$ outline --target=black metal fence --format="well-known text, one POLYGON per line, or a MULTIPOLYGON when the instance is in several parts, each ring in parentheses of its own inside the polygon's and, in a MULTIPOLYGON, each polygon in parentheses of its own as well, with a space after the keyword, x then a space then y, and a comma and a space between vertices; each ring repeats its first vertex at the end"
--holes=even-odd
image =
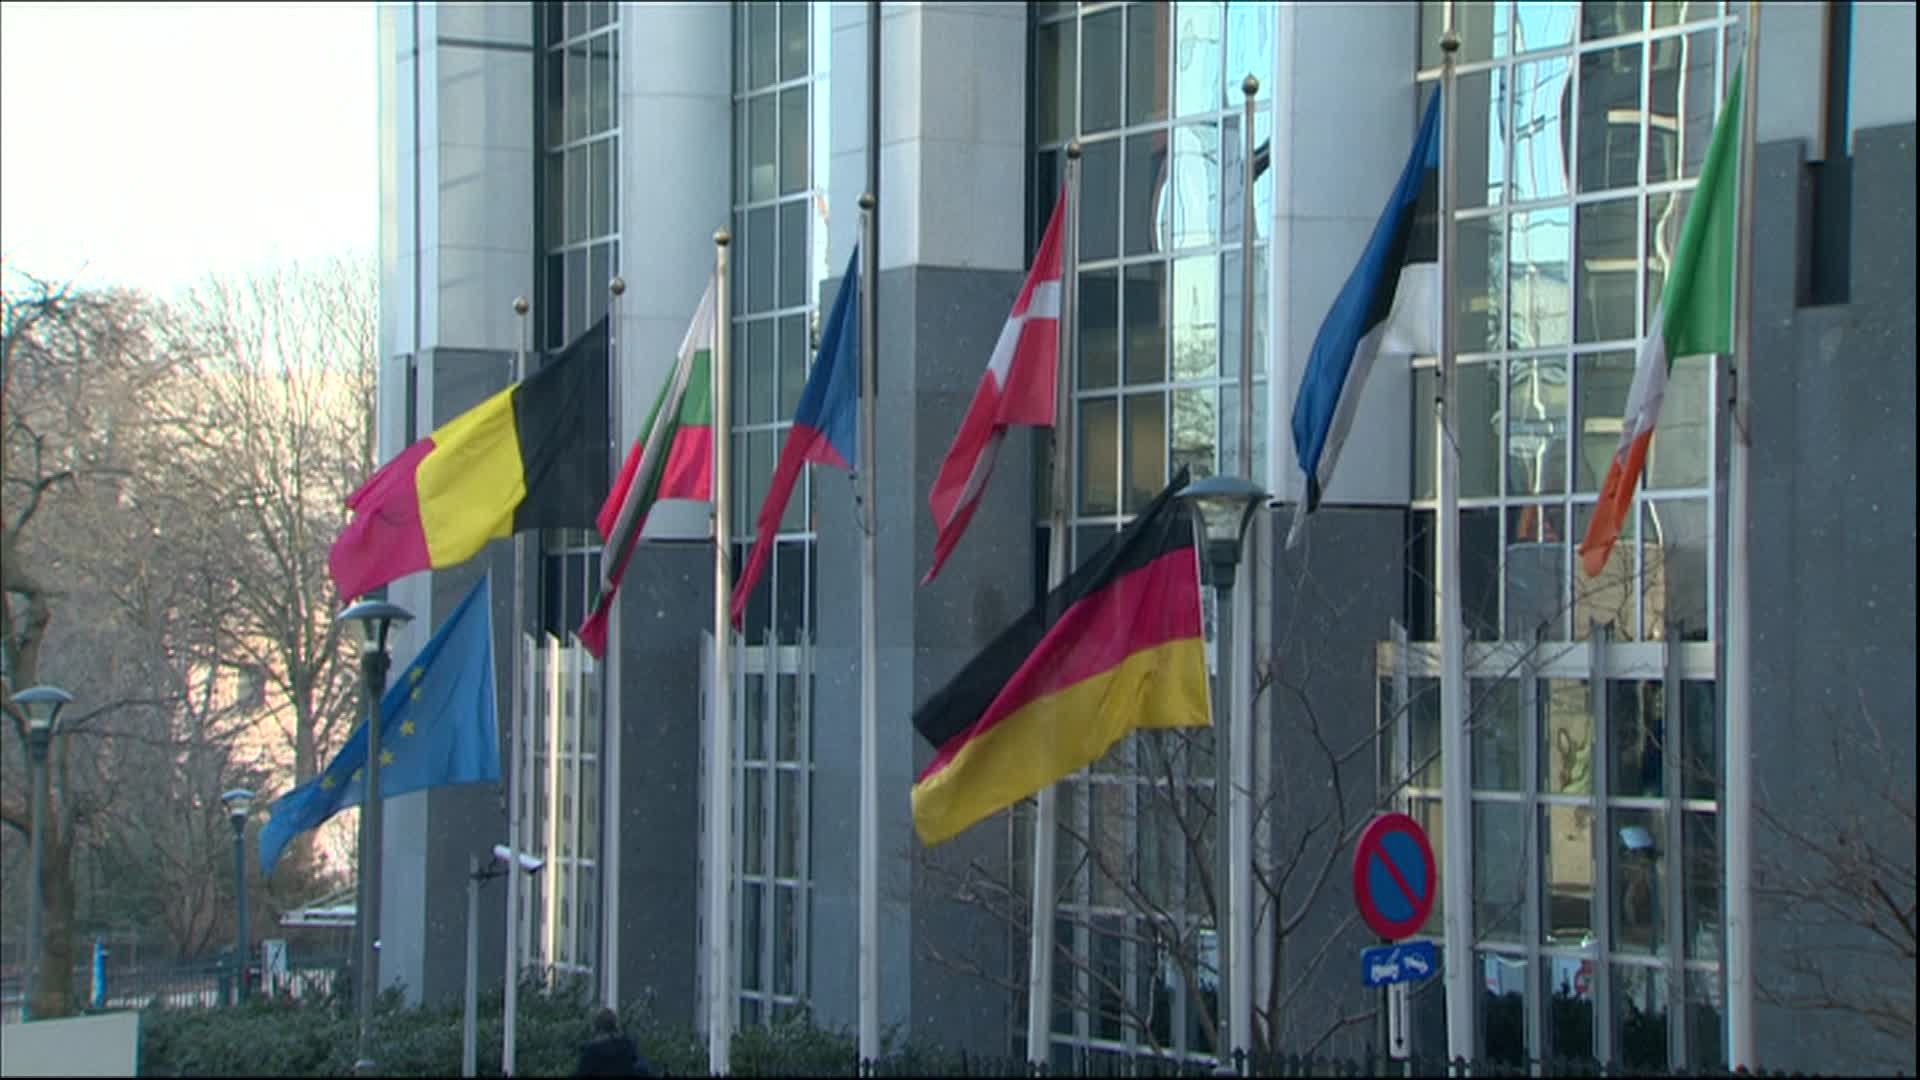
POLYGON ((1628 1065, 1576 1058, 1521 1061, 1468 1060, 1439 1057, 1384 1059, 1369 1053, 1358 1058, 1261 1052, 1235 1054, 1234 1068, 1219 1066, 1208 1060, 1183 1060, 1150 1054, 1120 1055, 1107 1053, 1091 1055, 1064 1069, 1035 1067, 1020 1058, 963 1054, 897 1055, 874 1060, 848 1060, 837 1069, 815 1057, 804 1061, 757 1061, 734 1072, 736 1076, 834 1076, 884 1078, 948 1076, 973 1077, 1195 1078, 1225 1076, 1290 1078, 1417 1077, 1816 1077, 1822 1074, 1761 1070, 1674 1070, 1662 1065, 1628 1065))
MULTIPOLYGON (((104 982, 96 981, 96 971, 89 965, 76 966, 72 984, 76 993, 76 1008, 94 1010, 138 1009, 156 1005, 172 1008, 217 1007, 231 1004, 235 1000, 236 970, 229 958, 194 963, 106 970, 104 982)), ((332 958, 307 958, 289 964, 285 971, 273 972, 264 977, 258 962, 249 966, 246 977, 250 994, 266 993, 295 999, 324 998, 339 986, 346 961, 332 958)), ((10 977, 0 981, 0 1023, 16 1023, 23 1019, 24 977, 10 977)))

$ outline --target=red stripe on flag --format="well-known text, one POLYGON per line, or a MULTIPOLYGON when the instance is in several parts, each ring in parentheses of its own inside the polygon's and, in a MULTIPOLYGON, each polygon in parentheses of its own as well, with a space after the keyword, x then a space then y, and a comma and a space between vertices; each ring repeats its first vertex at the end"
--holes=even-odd
POLYGON ((414 443, 373 474, 363 486, 347 498, 346 505, 354 516, 328 550, 329 572, 342 598, 352 600, 405 575, 431 568, 431 558, 422 523, 416 482, 418 465, 437 448, 430 436, 414 443))

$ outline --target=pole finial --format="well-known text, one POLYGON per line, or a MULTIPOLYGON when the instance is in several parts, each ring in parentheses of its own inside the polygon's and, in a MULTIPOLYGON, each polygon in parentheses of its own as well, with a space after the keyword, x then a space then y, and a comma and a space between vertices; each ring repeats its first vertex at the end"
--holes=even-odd
POLYGON ((725 247, 731 242, 731 235, 729 230, 724 226, 715 230, 713 237, 713 241, 716 246, 725 247))
POLYGON ((616 275, 611 280, 608 287, 612 296, 617 297, 622 296, 626 288, 626 284, 622 276, 616 275))
POLYGON ((517 296, 513 302, 513 309, 517 316, 524 316, 530 311, 530 304, 528 300, 525 296, 517 296))
POLYGON ((1443 53, 1449 55, 1456 53, 1461 46, 1461 38, 1457 31, 1449 29, 1442 34, 1440 41, 1440 47, 1443 53))
POLYGON ((1069 160, 1078 160, 1082 154, 1082 144, 1077 138, 1070 141, 1066 147, 1066 155, 1069 160))
POLYGON ((1254 75, 1250 73, 1244 79, 1242 85, 1243 94, 1247 97, 1254 97, 1258 92, 1260 85, 1260 80, 1254 75))
POLYGON ((864 211, 872 211, 876 205, 877 200, 872 192, 864 192, 859 196, 858 203, 859 208, 864 211))

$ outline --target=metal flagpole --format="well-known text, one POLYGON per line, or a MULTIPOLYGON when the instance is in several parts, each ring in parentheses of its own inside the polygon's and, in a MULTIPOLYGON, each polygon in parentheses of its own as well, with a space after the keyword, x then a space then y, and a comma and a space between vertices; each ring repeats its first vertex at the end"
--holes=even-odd
MULTIPOLYGON (((1247 586, 1234 590, 1230 612, 1221 613, 1233 621, 1230 645, 1238 654, 1223 668, 1233 678, 1227 689, 1228 718, 1228 763, 1232 781, 1227 794, 1229 822, 1227 981, 1227 1006, 1230 1010, 1228 1054, 1252 1051, 1253 896, 1252 879, 1252 811, 1254 760, 1251 732, 1251 663, 1252 629, 1252 611, 1256 582, 1250 579, 1247 586)), ((1243 80, 1242 290, 1237 459, 1242 477, 1254 479, 1253 425, 1254 305, 1254 265, 1255 105, 1260 81, 1250 73, 1243 80)))
POLYGON ((1753 943, 1751 821, 1752 798, 1749 513, 1750 400, 1752 364, 1752 272, 1753 208, 1756 176, 1755 137, 1759 11, 1758 0, 1749 0, 1746 12, 1739 141, 1740 165, 1737 209, 1733 347, 1730 411, 1732 425, 1728 485, 1728 547, 1724 738, 1726 761, 1725 875, 1728 1066, 1752 1068, 1755 1045, 1752 971, 1753 943))
MULTIPOLYGON (((516 1062, 517 995, 520 972, 519 909, 521 876, 520 859, 520 738, 526 683, 525 665, 527 658, 523 645, 525 609, 526 542, 524 533, 516 532, 513 539, 514 582, 511 629, 512 653, 510 705, 508 709, 507 788, 507 826, 509 857, 506 861, 505 972, 503 1015, 502 1070, 504 1076, 513 1076, 516 1062)), ((531 329, 529 301, 523 296, 515 299, 512 306, 519 323, 519 345, 515 359, 514 381, 525 379, 531 329)))
POLYGON ((880 1055, 878 830, 879 806, 878 786, 877 501, 876 469, 877 315, 876 297, 878 252, 879 124, 881 9, 878 0, 870 0, 867 10, 867 188, 859 199, 861 240, 859 264, 859 335, 858 494, 861 506, 860 600, 861 728, 860 765, 858 1000, 858 1048, 861 1062, 875 1062, 880 1055))
MULTIPOLYGON (((623 618, 617 601, 608 613, 608 644, 601 670, 603 693, 600 782, 602 789, 603 844, 601 874, 601 950, 602 1002, 607 1008, 619 1008, 620 907, 621 817, 622 696, 620 679, 623 618)), ((619 434, 623 426, 620 310, 626 284, 618 273, 609 281, 609 422, 608 427, 609 479, 617 477, 623 457, 619 434)), ((618 558, 618 553, 603 551, 603 558, 618 558)))
POLYGON ((1464 636, 1459 518, 1459 465, 1453 256, 1454 246, 1456 99, 1456 65, 1460 39, 1453 25, 1453 6, 1449 5, 1441 43, 1443 62, 1440 88, 1443 120, 1437 254, 1440 269, 1438 502, 1436 540, 1441 680, 1443 851, 1442 886, 1448 1057, 1471 1060, 1473 1053, 1471 898, 1472 877, 1464 636))
POLYGON ((730 524, 729 340, 730 334, 729 231, 724 227, 715 230, 714 341, 711 358, 713 434, 711 450, 714 560, 714 589, 712 683, 710 689, 712 736, 708 763, 706 975, 709 1070, 716 1076, 730 1072, 730 1045, 733 1021, 730 969, 730 909, 732 786, 732 710, 730 524))
MULTIPOLYGON (((1066 214, 1062 244, 1054 420, 1052 435, 1051 511, 1049 521, 1049 591, 1061 586, 1068 573, 1073 411, 1071 397, 1076 356, 1075 314, 1081 145, 1076 138, 1066 148, 1065 184, 1066 214)), ((1051 995, 1054 940, 1054 907, 1056 899, 1057 786, 1048 784, 1037 794, 1034 821, 1028 1000, 1027 1055, 1030 1065, 1045 1066, 1050 1058, 1051 995)))
POLYGON ((860 197, 862 241, 859 264, 860 378, 858 477, 862 513, 860 602, 861 606, 861 719, 859 861, 859 1052, 863 1063, 877 1060, 880 1050, 878 991, 879 969, 877 740, 878 736, 876 592, 877 560, 876 466, 875 349, 876 312, 872 290, 876 274, 872 233, 877 210, 875 197, 870 192, 860 197))

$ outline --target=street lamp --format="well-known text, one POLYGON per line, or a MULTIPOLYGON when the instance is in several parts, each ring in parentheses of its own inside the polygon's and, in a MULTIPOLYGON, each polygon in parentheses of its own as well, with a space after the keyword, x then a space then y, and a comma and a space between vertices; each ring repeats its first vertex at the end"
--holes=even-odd
POLYGON ((42 933, 44 898, 43 883, 44 861, 44 823, 49 811, 48 772, 47 761, 51 740, 57 729, 60 711, 73 701, 73 696, 62 688, 42 685, 21 690, 13 696, 13 703, 26 714, 32 787, 31 864, 32 889, 30 898, 28 939, 29 949, 27 992, 23 1004, 23 1017, 31 1017, 34 999, 39 990, 40 961, 43 950, 42 933))
POLYGON ((1216 595, 1218 702, 1224 701, 1229 719, 1225 740, 1215 723, 1216 805, 1224 801, 1227 811, 1219 817, 1226 834, 1218 849, 1226 853, 1226 925, 1219 939, 1226 968, 1217 984, 1223 988, 1221 1071, 1234 1068, 1234 1053, 1252 1051, 1252 925, 1253 921, 1251 811, 1253 765, 1250 692, 1243 697, 1245 678, 1237 676, 1234 586, 1245 532, 1267 495, 1258 485, 1238 476, 1211 476, 1192 482, 1177 495, 1199 512, 1205 528, 1206 554, 1216 595))
POLYGON ((411 621, 411 612, 384 600, 364 599, 341 611, 336 621, 359 623, 364 633, 361 662, 366 697, 367 731, 359 852, 359 899, 360 983, 357 994, 359 1027, 356 1074, 371 1075, 375 1064, 371 1056, 373 1008, 378 986, 378 940, 380 887, 382 798, 380 788, 380 702, 385 692, 389 666, 388 639, 392 627, 411 621))
POLYGON ((248 913, 245 870, 246 866, 244 835, 247 821, 255 796, 251 790, 236 787, 222 794, 221 801, 227 810, 233 831, 234 843, 234 865, 237 912, 236 943, 236 960, 238 975, 234 1001, 236 1005, 245 1002, 247 995, 248 947, 248 913))
MULTIPOLYGON (((484 883, 507 873, 513 852, 505 845, 493 845, 490 859, 483 864, 479 856, 469 855, 466 919, 467 923, 466 956, 466 976, 464 994, 462 1077, 472 1077, 477 1074, 477 1004, 479 928, 479 893, 484 883)), ((544 867, 544 859, 521 852, 517 858, 521 872, 531 875, 539 872, 544 867)), ((509 1026, 517 1019, 511 1013, 504 1018, 509 1026)))

